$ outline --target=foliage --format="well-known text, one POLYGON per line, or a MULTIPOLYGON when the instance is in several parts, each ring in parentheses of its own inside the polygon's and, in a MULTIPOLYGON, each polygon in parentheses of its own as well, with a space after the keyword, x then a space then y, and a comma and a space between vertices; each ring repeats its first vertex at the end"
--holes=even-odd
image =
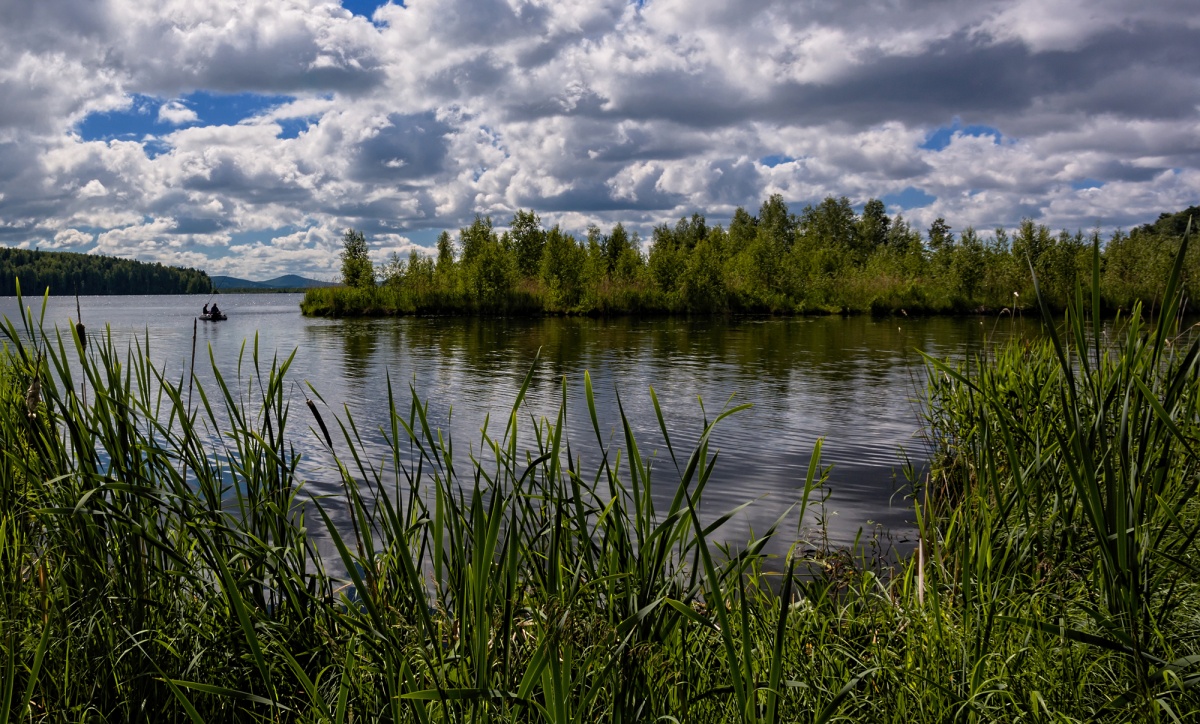
POLYGON ((699 241, 688 258, 688 263, 683 275, 682 290, 688 309, 703 312, 722 311, 726 303, 725 283, 719 251, 724 232, 718 229, 719 233, 714 233, 699 241))
MULTIPOLYGON (((1099 252, 1094 246, 1091 295, 1076 294, 1063 329, 1040 340, 1014 340, 962 368, 931 360, 925 411, 937 463, 913 500, 920 536, 915 551, 877 558, 866 550, 828 551, 820 538, 771 526, 739 547, 715 539, 732 510, 713 519, 696 515, 717 458, 719 428, 735 408, 708 418, 692 452, 676 451, 652 389, 665 451, 647 453, 622 413, 615 441, 597 415, 588 376, 583 395, 593 428, 579 439, 566 430, 567 380, 556 416, 528 421, 523 405, 533 368, 504 416, 466 453, 433 424, 419 395, 404 409, 389 391, 382 460, 347 411, 337 418, 311 386, 310 425, 294 420, 287 360, 261 360, 256 343, 233 379, 212 365, 213 386, 169 376, 142 347, 120 352, 109 339, 47 333, 32 310, 7 325, 0 365, 0 703, 4 719, 207 721, 683 721, 696 722, 1195 721, 1200 708, 1200 591, 1197 586, 1199 341, 1179 338, 1175 314, 1185 252, 1178 252, 1161 299, 1172 299, 1152 326, 1135 313, 1111 335, 1099 325, 1099 252), (299 450, 321 447, 344 495, 311 500, 298 474, 299 450), (782 560, 763 555, 768 540, 787 534, 796 542, 782 560), (314 535, 335 551, 323 558, 314 535)), ((794 500, 801 521, 824 481, 818 443, 794 500)), ((692 258, 719 258, 724 244, 708 231, 692 258)))
MULTIPOLYGON (((1187 250, 1186 236, 1162 289, 1164 304, 1154 322, 1145 321, 1138 304, 1112 339, 1100 323, 1100 253, 1098 240, 1093 240, 1091 293, 1086 301, 1079 286, 1061 331, 1048 324, 1046 340, 1010 345, 969 373, 934 361, 929 403, 930 427, 945 458, 941 475, 926 492, 924 538, 938 541, 934 561, 954 561, 936 574, 956 577, 964 610, 983 602, 980 625, 1023 628, 1036 638, 1048 635, 1114 657, 1121 686, 1094 714, 1150 720, 1197 712, 1193 689, 1200 680, 1200 657, 1186 644, 1197 618, 1185 599, 1195 596, 1200 528, 1200 449, 1197 445, 1200 394, 1200 336, 1179 334, 1180 286, 1187 250), (1020 606, 1022 596, 1006 602, 1000 591, 1035 591, 1033 607, 1020 606)), ((1038 294, 1045 320, 1052 321, 1044 297, 1038 294)), ((983 638, 975 647, 985 651, 989 642, 983 638)))
POLYGON ((111 295, 130 294, 207 294, 213 291, 212 282, 203 271, 123 259, 101 255, 0 248, 0 294, 15 295, 16 279, 22 279, 26 289, 42 290, 49 288, 55 294, 111 295))
POLYGON ((541 261, 541 280, 547 290, 548 304, 551 308, 569 309, 575 306, 580 298, 582 277, 582 269, 586 252, 571 236, 563 232, 556 226, 549 231, 541 261))
POLYGON ((510 233, 516 257, 517 273, 523 278, 536 277, 540 270, 542 253, 546 242, 546 233, 542 228, 539 216, 532 211, 518 210, 510 224, 510 233))
MULTIPOLYGON (((448 233, 439 238, 434 282, 406 292, 407 303, 398 306, 384 300, 392 291, 364 297, 345 290, 312 290, 302 306, 308 314, 444 313, 447 297, 465 297, 455 308, 468 313, 552 313, 614 314, 647 312, 728 313, 958 313, 1029 309, 1034 298, 1033 273, 1038 277, 1044 299, 1053 310, 1065 309, 1076 285, 1090 274, 1090 249, 1100 234, 1054 232, 1025 218, 1011 231, 1002 228, 986 235, 969 226, 957 234, 946 220, 938 217, 923 236, 899 214, 890 219, 882 202, 871 198, 858 215, 846 197, 827 199, 794 215, 778 194, 763 202, 756 217, 739 207, 726 230, 697 214, 655 227, 644 254, 640 238, 618 223, 607 233, 593 225, 581 241, 557 227, 546 231, 534 211, 517 211, 508 229, 498 236, 489 217, 478 217, 458 234, 458 256, 448 233), (348 302, 351 296, 366 302, 358 307, 348 302), (522 303, 513 304, 513 293, 522 295, 522 303)), ((1179 216, 1166 215, 1159 221, 1101 241, 1100 297, 1102 312, 1109 314, 1139 302, 1157 308, 1162 283, 1180 246, 1179 216)), ((1200 293, 1200 249, 1189 250, 1181 274, 1181 286, 1189 299, 1200 293)), ((379 274, 386 279, 396 276, 389 266, 379 274)))
MULTIPOLYGON (((1200 587, 1197 583, 1200 467, 1200 337, 1180 336, 1177 314, 1187 246, 1176 250, 1155 322, 1143 322, 1139 308, 1110 330, 1100 324, 1100 252, 1093 242, 1090 293, 1076 292, 1060 330, 1035 285, 1047 328, 1044 339, 1010 341, 962 367, 931 359, 924 411, 936 464, 911 498, 920 536, 915 550, 887 556, 823 549, 821 532, 785 532, 778 522, 741 546, 715 539, 729 514, 697 516, 716 457, 713 433, 736 408, 707 420, 691 454, 671 448, 670 427, 650 389, 666 450, 648 455, 622 413, 616 442, 597 416, 589 377, 582 395, 593 427, 582 440, 566 431, 566 382, 557 415, 522 424, 531 370, 510 408, 465 456, 433 423, 418 395, 403 409, 390 391, 382 460, 348 412, 337 419, 313 389, 310 428, 293 420, 287 360, 260 360, 257 343, 233 380, 212 368, 213 387, 167 376, 141 347, 121 353, 109 338, 45 333, 32 310, 5 326, 0 375, 0 614, 2 717, 20 719, 456 722, 575 722, 581 720, 968 722, 1194 721, 1200 708, 1200 587), (295 448, 321 446, 344 496, 307 499, 295 448), (781 561, 762 555, 769 540, 787 534, 795 543, 781 561), (314 534, 327 539, 335 554, 322 558, 314 534)), ((819 443, 793 502, 800 520, 823 486, 819 443)), ((725 235, 708 228, 689 259, 721 259, 725 235)))
POLYGON ((341 252, 343 284, 347 287, 355 289, 370 288, 375 286, 375 276, 374 269, 370 260, 368 246, 363 232, 348 228, 343 237, 343 251, 341 252))

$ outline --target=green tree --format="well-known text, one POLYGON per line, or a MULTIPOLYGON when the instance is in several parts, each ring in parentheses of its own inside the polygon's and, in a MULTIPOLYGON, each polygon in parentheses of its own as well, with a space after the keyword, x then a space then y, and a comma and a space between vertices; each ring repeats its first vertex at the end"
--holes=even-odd
POLYGON ((375 286, 374 269, 369 257, 369 250, 363 233, 351 228, 346 231, 343 238, 343 250, 341 254, 343 284, 350 287, 363 288, 369 288, 375 286))
POLYGON ((510 224, 510 235, 515 252, 518 272, 523 278, 533 278, 537 276, 540 270, 541 257, 546 240, 546 232, 542 229, 540 217, 531 210, 529 211, 517 210, 510 224))
POLYGON ((751 215, 742 207, 738 207, 735 211, 728 230, 728 243, 735 251, 748 247, 754 239, 757 233, 757 219, 751 215))
POLYGON ((1153 224, 1145 224, 1134 229, 1129 236, 1138 236, 1142 234, 1154 234, 1167 237, 1182 237, 1190 220, 1192 224, 1192 233, 1195 234, 1198 230, 1197 226, 1200 222, 1200 206, 1192 206, 1175 214, 1163 212, 1153 224))
POLYGON ((887 243, 890 220, 886 213, 886 207, 880 199, 871 198, 866 204, 858 223, 858 236, 864 249, 868 253, 873 253, 887 243))
POLYGON ((985 246, 972 227, 968 226, 962 233, 959 242, 953 249, 950 273, 955 293, 965 300, 976 301, 979 297, 979 288, 983 280, 986 267, 985 246))
POLYGON ((688 253, 695 248, 699 242, 707 237, 708 229, 705 218, 701 213, 694 213, 690 218, 682 217, 676 225, 673 236, 675 245, 688 253))
POLYGON ((651 276, 656 286, 667 294, 675 292, 686 266, 686 253, 677 240, 675 232, 665 224, 654 228, 649 254, 648 265, 651 276))
POLYGON ((954 241, 950 226, 946 222, 944 218, 938 217, 931 226, 928 233, 929 246, 930 250, 935 257, 941 256, 944 252, 948 252, 952 246, 954 241))
POLYGON ((628 234, 622 223, 617 223, 608 236, 604 238, 603 243, 604 252, 608 263, 608 270, 611 272, 616 269, 619 260, 631 244, 628 234))
POLYGON ((548 232, 542 256, 541 277, 549 293, 551 306, 558 309, 569 309, 578 304, 582 270, 586 257, 584 249, 578 245, 573 237, 563 233, 557 225, 548 232))
POLYGON ((378 271, 378 275, 384 285, 396 287, 402 286, 406 275, 406 261, 394 250, 389 256, 386 262, 382 265, 378 271))
POLYGON ((493 224, 491 217, 483 217, 477 214, 474 220, 470 226, 460 229, 459 240, 461 251, 460 262, 465 266, 470 266, 488 242, 494 241, 493 224))
POLYGON ((645 260, 640 250, 640 241, 635 231, 630 240, 630 245, 623 250, 617 260, 613 274, 614 278, 628 284, 637 281, 642 275, 646 265, 645 260))
POLYGON ((1086 247, 1084 237, 1081 229, 1074 234, 1062 229, 1056 238, 1052 237, 1049 244, 1042 254, 1042 263, 1039 272, 1039 283, 1055 306, 1065 306, 1068 299, 1073 296, 1076 283, 1080 279, 1080 274, 1086 270, 1086 275, 1090 275, 1090 256, 1083 253, 1086 247), (1086 264, 1081 263, 1086 258, 1086 264))
POLYGON ((467 290, 471 299, 483 309, 504 308, 509 293, 513 287, 516 275, 516 265, 513 257, 494 236, 481 241, 479 247, 475 251, 472 263, 467 266, 467 290))
MULTIPOLYGON (((799 294, 801 290, 807 300, 826 305, 841 306, 844 301, 846 276, 856 268, 865 265, 865 255, 858 246, 857 217, 847 197, 831 197, 827 197, 816 207, 808 206, 802 211, 796 231, 792 254, 788 257, 779 273, 781 291, 799 294)), ((763 222, 760 216, 760 237, 763 229, 763 222)))
POLYGON ((757 234, 757 219, 751 215, 742 207, 737 207, 731 220, 725 243, 726 255, 727 278, 731 294, 746 297, 748 301, 761 295, 761 289, 756 285, 757 277, 754 260, 754 247, 757 234))
MULTIPOLYGON (((803 235, 808 245, 813 248, 843 252, 848 251, 860 251, 857 241, 858 223, 857 217, 847 197, 836 198, 831 196, 825 198, 817 207, 807 206, 801 214, 798 233, 803 235)), ((760 216, 760 229, 764 226, 760 216)))
POLYGON ((405 270, 404 277, 404 285, 416 293, 427 293, 432 290, 434 283, 435 268, 433 258, 412 248, 405 270))
POLYGON ((0 248, 0 294, 10 295, 15 293, 15 282, 19 278, 25 293, 42 293, 48 286, 53 294, 160 294, 205 293, 212 291, 212 282, 204 272, 99 255, 0 248))
POLYGON ((725 233, 719 226, 698 243, 688 258, 683 280, 683 293, 690 311, 709 312, 725 310, 726 305, 726 285, 721 261, 718 250, 725 240, 725 233))
POLYGON ((584 308, 595 309, 601 306, 604 293, 608 287, 609 271, 609 264, 606 252, 607 239, 602 235, 597 227, 593 225, 588 228, 588 238, 586 242, 582 273, 580 281, 584 308))
POLYGON ((781 194, 773 194, 760 207, 756 225, 759 238, 765 238, 774 251, 781 254, 787 253, 793 244, 798 224, 796 217, 790 212, 781 194))
POLYGON ((1048 265, 1053 254, 1048 254, 1054 241, 1048 227, 1034 223, 1032 219, 1026 218, 1021 223, 1012 239, 1012 255, 1020 272, 1023 287, 1022 294, 1026 294, 1028 299, 1033 300, 1032 278, 1029 271, 1031 265, 1042 284, 1048 277, 1048 265))
POLYGON ((919 233, 914 231, 909 223, 904 218, 899 212, 890 224, 885 237, 885 243, 890 251, 902 256, 914 251, 920 251, 920 242, 919 233))
POLYGON ((455 288, 457 279, 457 266, 454 248, 449 232, 443 230, 439 235, 437 241, 437 259, 434 271, 435 282, 442 291, 451 291, 455 288))
POLYGON ((789 210, 781 195, 775 193, 761 205, 757 220, 745 213, 736 213, 731 223, 729 246, 733 247, 738 260, 734 265, 742 272, 734 274, 745 282, 753 297, 762 299, 768 296, 781 294, 791 287, 792 277, 784 258, 795 245, 797 219, 789 210))

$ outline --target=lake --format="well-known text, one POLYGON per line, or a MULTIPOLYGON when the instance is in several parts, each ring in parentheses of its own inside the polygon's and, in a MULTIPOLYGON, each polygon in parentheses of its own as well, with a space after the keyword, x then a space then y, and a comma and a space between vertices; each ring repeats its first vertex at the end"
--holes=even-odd
MULTIPOLYGON (((589 370, 605 442, 622 447, 618 394, 644 454, 655 453, 654 480, 666 506, 677 479, 648 392, 655 388, 675 451, 685 459, 703 424, 726 405, 752 404, 718 427, 711 445, 721 453, 702 505, 706 518, 753 499, 757 502, 722 529, 722 537, 735 544, 768 527, 798 496, 816 439, 825 438, 821 462, 831 468, 823 513, 831 544, 848 545, 860 531, 880 533, 883 544, 904 546, 913 531, 901 450, 920 468, 928 456, 920 431, 919 397, 925 381, 921 353, 960 359, 979 350, 986 341, 1013 333, 1011 319, 829 317, 757 319, 616 318, 472 319, 447 318, 351 319, 304 318, 299 312, 300 294, 224 294, 217 297, 228 321, 198 324, 197 379, 209 389, 215 383, 206 359, 209 348, 226 379, 235 377, 244 345, 247 364, 255 336, 266 361, 296 352, 289 379, 311 383, 332 409, 322 411, 336 437, 332 416, 349 408, 378 462, 386 457, 379 426, 387 424, 387 380, 390 375, 400 411, 407 415, 410 383, 430 406, 431 421, 453 435, 456 453, 481 452, 480 431, 490 414, 492 435, 499 437, 523 378, 537 361, 524 412, 523 440, 532 443, 531 417, 556 415, 564 376, 568 387, 567 435, 586 470, 594 470, 596 439, 585 402, 583 376, 589 370)), ((120 347, 148 339, 151 358, 177 380, 187 371, 194 319, 208 298, 201 296, 81 297, 82 317, 91 337, 109 326, 120 347)), ((341 489, 324 450, 307 428, 311 423, 299 385, 289 387, 293 406, 290 430, 309 492, 335 494, 341 489)), ((47 328, 76 317, 74 298, 51 298, 47 313, 47 328)), ((16 319, 16 298, 0 298, 0 313, 16 319)), ((41 298, 27 299, 37 310, 41 298)))

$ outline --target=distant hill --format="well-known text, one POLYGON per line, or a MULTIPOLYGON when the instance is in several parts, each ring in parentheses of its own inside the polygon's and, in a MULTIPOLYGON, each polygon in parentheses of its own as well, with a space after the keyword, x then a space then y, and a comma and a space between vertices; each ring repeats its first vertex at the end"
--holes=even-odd
POLYGON ((310 279, 293 274, 289 274, 264 281, 254 281, 227 276, 213 276, 212 281, 216 290, 231 291, 276 291, 306 289, 320 287, 336 286, 336 284, 310 279))
POLYGON ((268 290, 271 288, 261 282, 257 282, 226 276, 216 275, 211 278, 213 282, 213 286, 218 290, 243 289, 259 289, 268 290))
POLYGON ((212 281, 203 271, 143 262, 96 254, 0 248, 0 296, 14 296, 18 279, 24 294, 40 296, 48 287, 53 295, 67 296, 77 293, 85 295, 161 294, 205 294, 212 290, 212 281))
POLYGON ((261 283, 270 287, 277 288, 302 288, 323 287, 338 286, 334 283, 321 281, 307 278, 292 274, 284 275, 261 283))

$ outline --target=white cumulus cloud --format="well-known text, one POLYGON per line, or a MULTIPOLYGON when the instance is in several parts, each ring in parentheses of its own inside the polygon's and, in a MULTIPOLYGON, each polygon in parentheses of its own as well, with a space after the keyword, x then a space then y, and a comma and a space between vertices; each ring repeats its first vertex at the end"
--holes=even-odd
POLYGON ((1039 0, 909 0, 816 4, 774 0, 648 0, 418 0, 381 6, 371 22, 324 0, 166 0, 45 0, 7 5, 0 17, 0 243, 80 249, 193 266, 253 279, 294 273, 335 276, 341 232, 351 226, 365 230, 376 256, 406 252, 433 230, 460 228, 481 212, 505 224, 519 207, 574 230, 623 221, 646 237, 651 227, 699 211, 720 223, 739 205, 755 210, 767 195, 780 192, 796 211, 831 194, 857 203, 918 190, 935 198, 903 213, 922 229, 941 215, 955 227, 1013 225, 1024 217, 1065 228, 1129 226, 1200 201, 1200 49, 1190 0, 1039 0))
POLYGON ((193 123, 199 120, 199 116, 194 110, 187 107, 181 101, 174 100, 164 104, 159 108, 158 115, 158 120, 175 125, 181 125, 189 123, 193 123))

